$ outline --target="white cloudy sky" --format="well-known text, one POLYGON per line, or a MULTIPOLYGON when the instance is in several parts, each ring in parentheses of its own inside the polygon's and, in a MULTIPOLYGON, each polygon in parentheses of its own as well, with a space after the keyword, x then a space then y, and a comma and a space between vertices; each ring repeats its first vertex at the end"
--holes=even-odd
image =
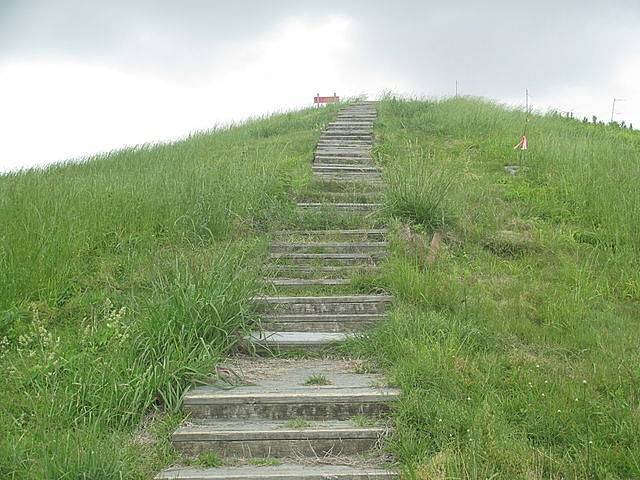
POLYGON ((372 99, 385 90, 414 95, 439 96, 452 94, 458 79, 461 93, 483 96, 510 103, 523 103, 525 87, 529 89, 534 107, 573 111, 579 116, 595 114, 608 121, 613 97, 623 98, 615 118, 640 125, 640 2, 636 0, 539 0, 531 2, 460 0, 456 2, 428 0, 367 1, 305 0, 260 1, 182 0, 0 0, 0 171, 49 163, 133 144, 178 138, 192 131, 259 114, 309 105, 314 94, 367 95, 372 99))

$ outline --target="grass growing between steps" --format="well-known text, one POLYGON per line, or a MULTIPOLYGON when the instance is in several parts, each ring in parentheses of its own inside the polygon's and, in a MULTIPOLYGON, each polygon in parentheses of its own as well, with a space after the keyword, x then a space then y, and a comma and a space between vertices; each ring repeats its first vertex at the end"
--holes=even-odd
POLYGON ((394 411, 396 428, 390 447, 411 478, 565 478, 640 478, 640 464, 640 192, 635 184, 640 175, 640 133, 609 126, 594 126, 552 115, 532 116, 528 129, 530 151, 517 153, 512 148, 521 134, 525 114, 473 99, 411 102, 389 98, 379 104, 377 158, 386 167, 388 208, 397 219, 391 257, 386 266, 387 282, 396 299, 393 314, 360 348, 379 360, 404 394, 394 411), (429 244, 436 228, 442 237, 434 263, 429 263, 429 244), (505 165, 520 165, 520 172, 514 177, 504 170, 505 165))
POLYGON ((252 121, 238 127, 194 135, 175 144, 142 147, 115 152, 84 162, 0 176, 0 479, 148 478, 175 459, 167 439, 183 417, 177 413, 185 387, 206 377, 221 356, 236 344, 250 317, 248 299, 258 289, 260 268, 268 240, 262 235, 280 223, 281 213, 292 209, 290 194, 303 188, 314 148, 323 125, 335 114, 334 106, 252 121))

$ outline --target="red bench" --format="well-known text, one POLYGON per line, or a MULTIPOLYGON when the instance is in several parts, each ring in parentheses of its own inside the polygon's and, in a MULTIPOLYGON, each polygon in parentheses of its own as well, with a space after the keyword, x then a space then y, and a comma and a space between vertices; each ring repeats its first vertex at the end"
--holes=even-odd
POLYGON ((314 104, 318 106, 319 108, 320 104, 322 104, 335 103, 340 101, 340 99, 334 92, 333 96, 320 96, 319 92, 314 98, 314 104))

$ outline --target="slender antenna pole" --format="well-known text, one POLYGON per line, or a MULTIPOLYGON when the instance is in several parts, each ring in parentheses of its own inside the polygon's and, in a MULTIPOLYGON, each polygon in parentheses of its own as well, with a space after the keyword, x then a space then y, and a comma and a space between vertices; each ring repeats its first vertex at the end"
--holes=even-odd
POLYGON ((615 110, 616 100, 618 99, 614 98, 613 99, 612 109, 611 118, 611 122, 615 121, 614 120, 615 110))
POLYGON ((526 110, 525 108, 527 115, 529 112, 529 93, 527 88, 526 91, 526 110))
POLYGON ((458 97, 458 80, 456 80, 455 83, 455 97, 458 97))

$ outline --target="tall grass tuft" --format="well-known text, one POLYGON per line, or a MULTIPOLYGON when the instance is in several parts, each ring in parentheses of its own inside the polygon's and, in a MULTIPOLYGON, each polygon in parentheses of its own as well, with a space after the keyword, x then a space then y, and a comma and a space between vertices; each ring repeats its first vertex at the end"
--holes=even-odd
POLYGON ((387 182, 386 202, 391 214, 432 229, 440 228, 453 220, 447 206, 448 199, 447 195, 455 180, 454 172, 438 169, 437 164, 437 159, 421 151, 417 151, 407 156, 402 156, 390 162, 387 168, 385 178, 387 182))

